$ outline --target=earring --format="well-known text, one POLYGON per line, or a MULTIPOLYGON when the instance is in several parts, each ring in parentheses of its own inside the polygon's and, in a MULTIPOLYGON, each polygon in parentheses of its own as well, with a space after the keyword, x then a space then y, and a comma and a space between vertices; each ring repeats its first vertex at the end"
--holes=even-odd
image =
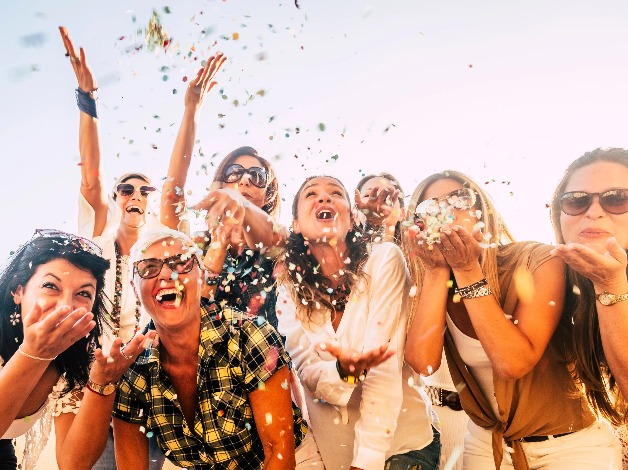
POLYGON ((14 313, 10 315, 9 319, 12 325, 15 326, 21 322, 21 305, 19 304, 15 304, 15 309, 14 313))

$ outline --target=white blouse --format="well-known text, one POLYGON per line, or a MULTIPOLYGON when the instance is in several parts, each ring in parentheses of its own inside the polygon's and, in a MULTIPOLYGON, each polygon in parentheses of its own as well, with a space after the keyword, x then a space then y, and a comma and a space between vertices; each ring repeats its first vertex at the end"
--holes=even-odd
POLYGON ((385 459, 393 455, 424 447, 432 441, 431 412, 429 401, 421 389, 418 377, 410 379, 410 370, 403 362, 407 316, 406 304, 410 283, 405 261, 399 248, 394 243, 383 243, 373 247, 372 253, 365 265, 366 281, 361 280, 351 293, 337 331, 333 329, 330 311, 321 309, 313 311, 312 321, 297 319, 295 305, 284 286, 278 288, 277 313, 280 333, 286 336, 286 348, 292 359, 299 378, 306 392, 311 427, 327 468, 348 468, 349 464, 367 470, 384 468, 385 459), (385 344, 396 353, 393 357, 369 371, 363 383, 356 385, 342 381, 337 371, 335 357, 316 346, 325 341, 335 342, 341 347, 364 352, 385 344), (403 432, 396 432, 398 421, 403 432), (401 421, 409 423, 401 427, 401 421), (350 442, 344 442, 348 435, 350 442))

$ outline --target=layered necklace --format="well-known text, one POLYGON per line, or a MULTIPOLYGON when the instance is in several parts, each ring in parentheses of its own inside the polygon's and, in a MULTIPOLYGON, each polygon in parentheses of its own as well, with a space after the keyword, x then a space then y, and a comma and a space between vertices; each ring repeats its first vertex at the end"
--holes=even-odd
MULTIPOLYGON (((111 318, 113 323, 112 328, 115 338, 119 336, 121 311, 122 305, 122 293, 123 289, 122 282, 122 257, 120 248, 118 242, 114 241, 116 259, 115 272, 115 281, 113 307, 111 318)), ((136 296, 135 321, 135 325, 133 335, 135 335, 139 329, 140 321, 140 301, 136 296)))

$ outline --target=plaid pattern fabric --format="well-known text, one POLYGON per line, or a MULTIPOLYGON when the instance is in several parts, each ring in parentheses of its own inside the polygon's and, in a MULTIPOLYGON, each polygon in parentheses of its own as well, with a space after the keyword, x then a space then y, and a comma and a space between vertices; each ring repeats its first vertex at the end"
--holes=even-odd
MULTIPOLYGON (((248 393, 257 390, 278 369, 289 364, 289 358, 276 331, 266 323, 240 319, 228 310, 222 311, 214 304, 201 306, 202 313, 197 382, 199 393, 195 421, 191 428, 186 423, 173 386, 160 366, 159 349, 152 347, 140 355, 122 379, 115 401, 113 416, 152 431, 168 458, 180 466, 214 470, 263 469, 264 454, 248 398, 248 393)), ((307 431, 300 410, 293 405, 295 442, 298 447, 307 431)))

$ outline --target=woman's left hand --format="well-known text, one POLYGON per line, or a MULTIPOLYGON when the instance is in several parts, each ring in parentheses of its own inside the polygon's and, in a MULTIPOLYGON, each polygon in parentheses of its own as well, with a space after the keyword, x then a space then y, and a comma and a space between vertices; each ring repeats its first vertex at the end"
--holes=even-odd
POLYGON ((90 378, 95 382, 99 384, 116 383, 120 380, 131 364, 133 364, 137 357, 150 346, 150 343, 155 339, 156 331, 152 330, 145 335, 139 333, 134 336, 126 345, 122 346, 122 340, 118 337, 112 344, 109 356, 105 356, 100 348, 95 351, 95 361, 92 366, 90 372, 90 378))
POLYGON ((68 29, 62 26, 59 28, 66 52, 75 73, 80 90, 86 93, 97 90, 98 86, 97 82, 87 62, 84 48, 79 48, 80 55, 77 54, 73 43, 69 36, 68 29))
POLYGON ((342 371, 346 375, 358 376, 377 366, 387 360, 394 355, 394 351, 389 350, 387 344, 362 353, 356 350, 343 348, 330 342, 326 342, 320 344, 319 349, 328 352, 336 357, 342 371))
POLYGON ((463 226, 454 225, 442 231, 438 248, 442 250, 443 256, 449 265, 453 270, 468 271, 474 269, 478 266, 478 261, 483 249, 480 244, 482 240, 482 233, 478 231, 474 231, 471 235, 463 226))
POLYGON ((591 280, 596 288, 600 290, 611 292, 615 291, 616 286, 624 286, 626 282, 626 271, 628 263, 628 258, 625 250, 620 246, 615 238, 611 237, 606 241, 605 245, 607 252, 602 254, 584 245, 575 243, 564 245, 557 245, 551 254, 560 258, 574 270, 591 280))
POLYGON ((355 202, 357 210, 361 212, 365 217, 368 223, 375 226, 382 226, 394 209, 394 202, 399 198, 399 191, 391 185, 387 185, 377 186, 373 187, 369 194, 363 198, 359 190, 355 189, 355 202))

